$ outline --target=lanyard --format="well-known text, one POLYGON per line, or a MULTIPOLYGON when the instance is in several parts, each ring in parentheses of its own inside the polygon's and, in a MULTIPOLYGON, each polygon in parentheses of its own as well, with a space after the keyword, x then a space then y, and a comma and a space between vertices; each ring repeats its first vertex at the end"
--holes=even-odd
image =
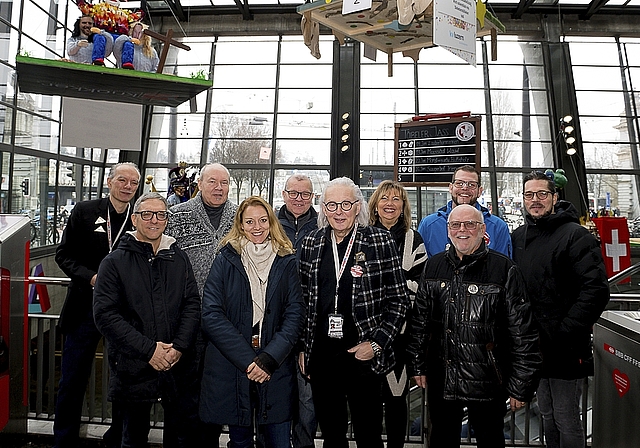
POLYGON ((127 207, 126 217, 119 231, 114 240, 112 240, 110 213, 109 206, 107 212, 107 232, 109 249, 109 253, 111 253, 113 249, 113 245, 117 242, 125 227, 129 218, 130 202, 127 207))
POLYGON ((335 270, 336 274, 336 287, 334 309, 335 314, 337 314, 338 302, 338 296, 339 282, 348 262, 351 250, 352 250, 355 240, 357 229, 354 227, 344 256, 341 263, 339 262, 337 244, 334 231, 332 229, 332 246, 335 270))

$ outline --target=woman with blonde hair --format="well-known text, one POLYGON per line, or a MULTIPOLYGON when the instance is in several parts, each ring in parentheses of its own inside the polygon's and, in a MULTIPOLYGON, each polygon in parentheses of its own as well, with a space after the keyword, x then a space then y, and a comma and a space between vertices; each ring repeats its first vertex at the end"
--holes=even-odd
MULTIPOLYGON (((370 225, 389 231, 396 244, 409 290, 412 304, 418 286, 418 282, 427 259, 426 249, 420 234, 411 228, 411 211, 407 191, 400 183, 389 180, 382 181, 372 195, 369 204, 370 225)), ((394 350, 398 355, 394 369, 389 372, 383 386, 383 400, 385 407, 385 418, 388 448, 402 448, 406 439, 407 417, 407 408, 406 397, 408 393, 408 384, 405 354, 407 342, 403 327, 401 333, 393 342, 394 350)))
POLYGON ((240 204, 230 231, 222 241, 204 289, 202 315, 202 326, 208 342, 205 358, 200 401, 200 417, 205 422, 229 426, 230 448, 248 448, 253 446, 254 423, 266 444, 266 448, 289 448, 296 377, 295 362, 292 350, 298 339, 303 325, 304 309, 296 259, 293 248, 270 205, 261 197, 251 196, 240 204))

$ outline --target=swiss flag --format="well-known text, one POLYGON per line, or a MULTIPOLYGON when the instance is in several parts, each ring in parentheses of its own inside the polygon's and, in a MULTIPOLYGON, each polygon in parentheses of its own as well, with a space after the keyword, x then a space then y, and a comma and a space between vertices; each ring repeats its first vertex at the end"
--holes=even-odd
MULTIPOLYGON (((623 217, 603 217, 599 218, 594 218, 593 221, 596 225, 601 239, 601 249, 605 264, 608 278, 631 266, 631 260, 629 240, 629 233, 627 223, 627 219, 623 217)), ((630 283, 630 277, 620 282, 621 283, 630 283)))

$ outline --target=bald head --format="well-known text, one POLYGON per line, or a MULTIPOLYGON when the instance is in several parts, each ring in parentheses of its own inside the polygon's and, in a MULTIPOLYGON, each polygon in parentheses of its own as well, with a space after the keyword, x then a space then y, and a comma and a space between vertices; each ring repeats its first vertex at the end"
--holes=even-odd
POLYGON ((481 211, 470 205, 466 204, 461 204, 453 208, 448 218, 448 235, 456 251, 457 255, 460 259, 465 255, 471 255, 479 248, 483 240, 486 228, 483 215, 481 211))

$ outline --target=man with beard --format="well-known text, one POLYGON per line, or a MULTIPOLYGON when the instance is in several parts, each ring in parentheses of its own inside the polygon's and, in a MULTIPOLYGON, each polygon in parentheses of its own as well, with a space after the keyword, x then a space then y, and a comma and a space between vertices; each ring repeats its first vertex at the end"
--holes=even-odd
POLYGON ((447 234, 447 219, 453 208, 461 204, 469 204, 482 212, 486 226, 486 231, 484 235, 485 242, 488 248, 495 250, 509 257, 512 257, 512 246, 508 227, 504 221, 490 213, 488 209, 480 205, 477 200, 484 190, 480 184, 480 174, 473 166, 465 165, 455 169, 449 188, 451 199, 447 204, 436 212, 425 217, 419 225, 418 230, 423 239, 429 258, 436 254, 445 250, 451 242, 447 234))
POLYGON ((550 448, 584 448, 585 436, 580 418, 580 406, 583 382, 585 377, 593 374, 593 358, 591 342, 592 327, 609 301, 608 281, 600 247, 595 237, 579 224, 577 209, 568 201, 559 201, 553 181, 541 172, 532 172, 524 177, 524 206, 527 213, 525 223, 513 232, 514 260, 521 269, 532 304, 533 315, 539 330, 543 360, 542 377, 537 392, 538 405, 543 418, 546 445, 550 448))

